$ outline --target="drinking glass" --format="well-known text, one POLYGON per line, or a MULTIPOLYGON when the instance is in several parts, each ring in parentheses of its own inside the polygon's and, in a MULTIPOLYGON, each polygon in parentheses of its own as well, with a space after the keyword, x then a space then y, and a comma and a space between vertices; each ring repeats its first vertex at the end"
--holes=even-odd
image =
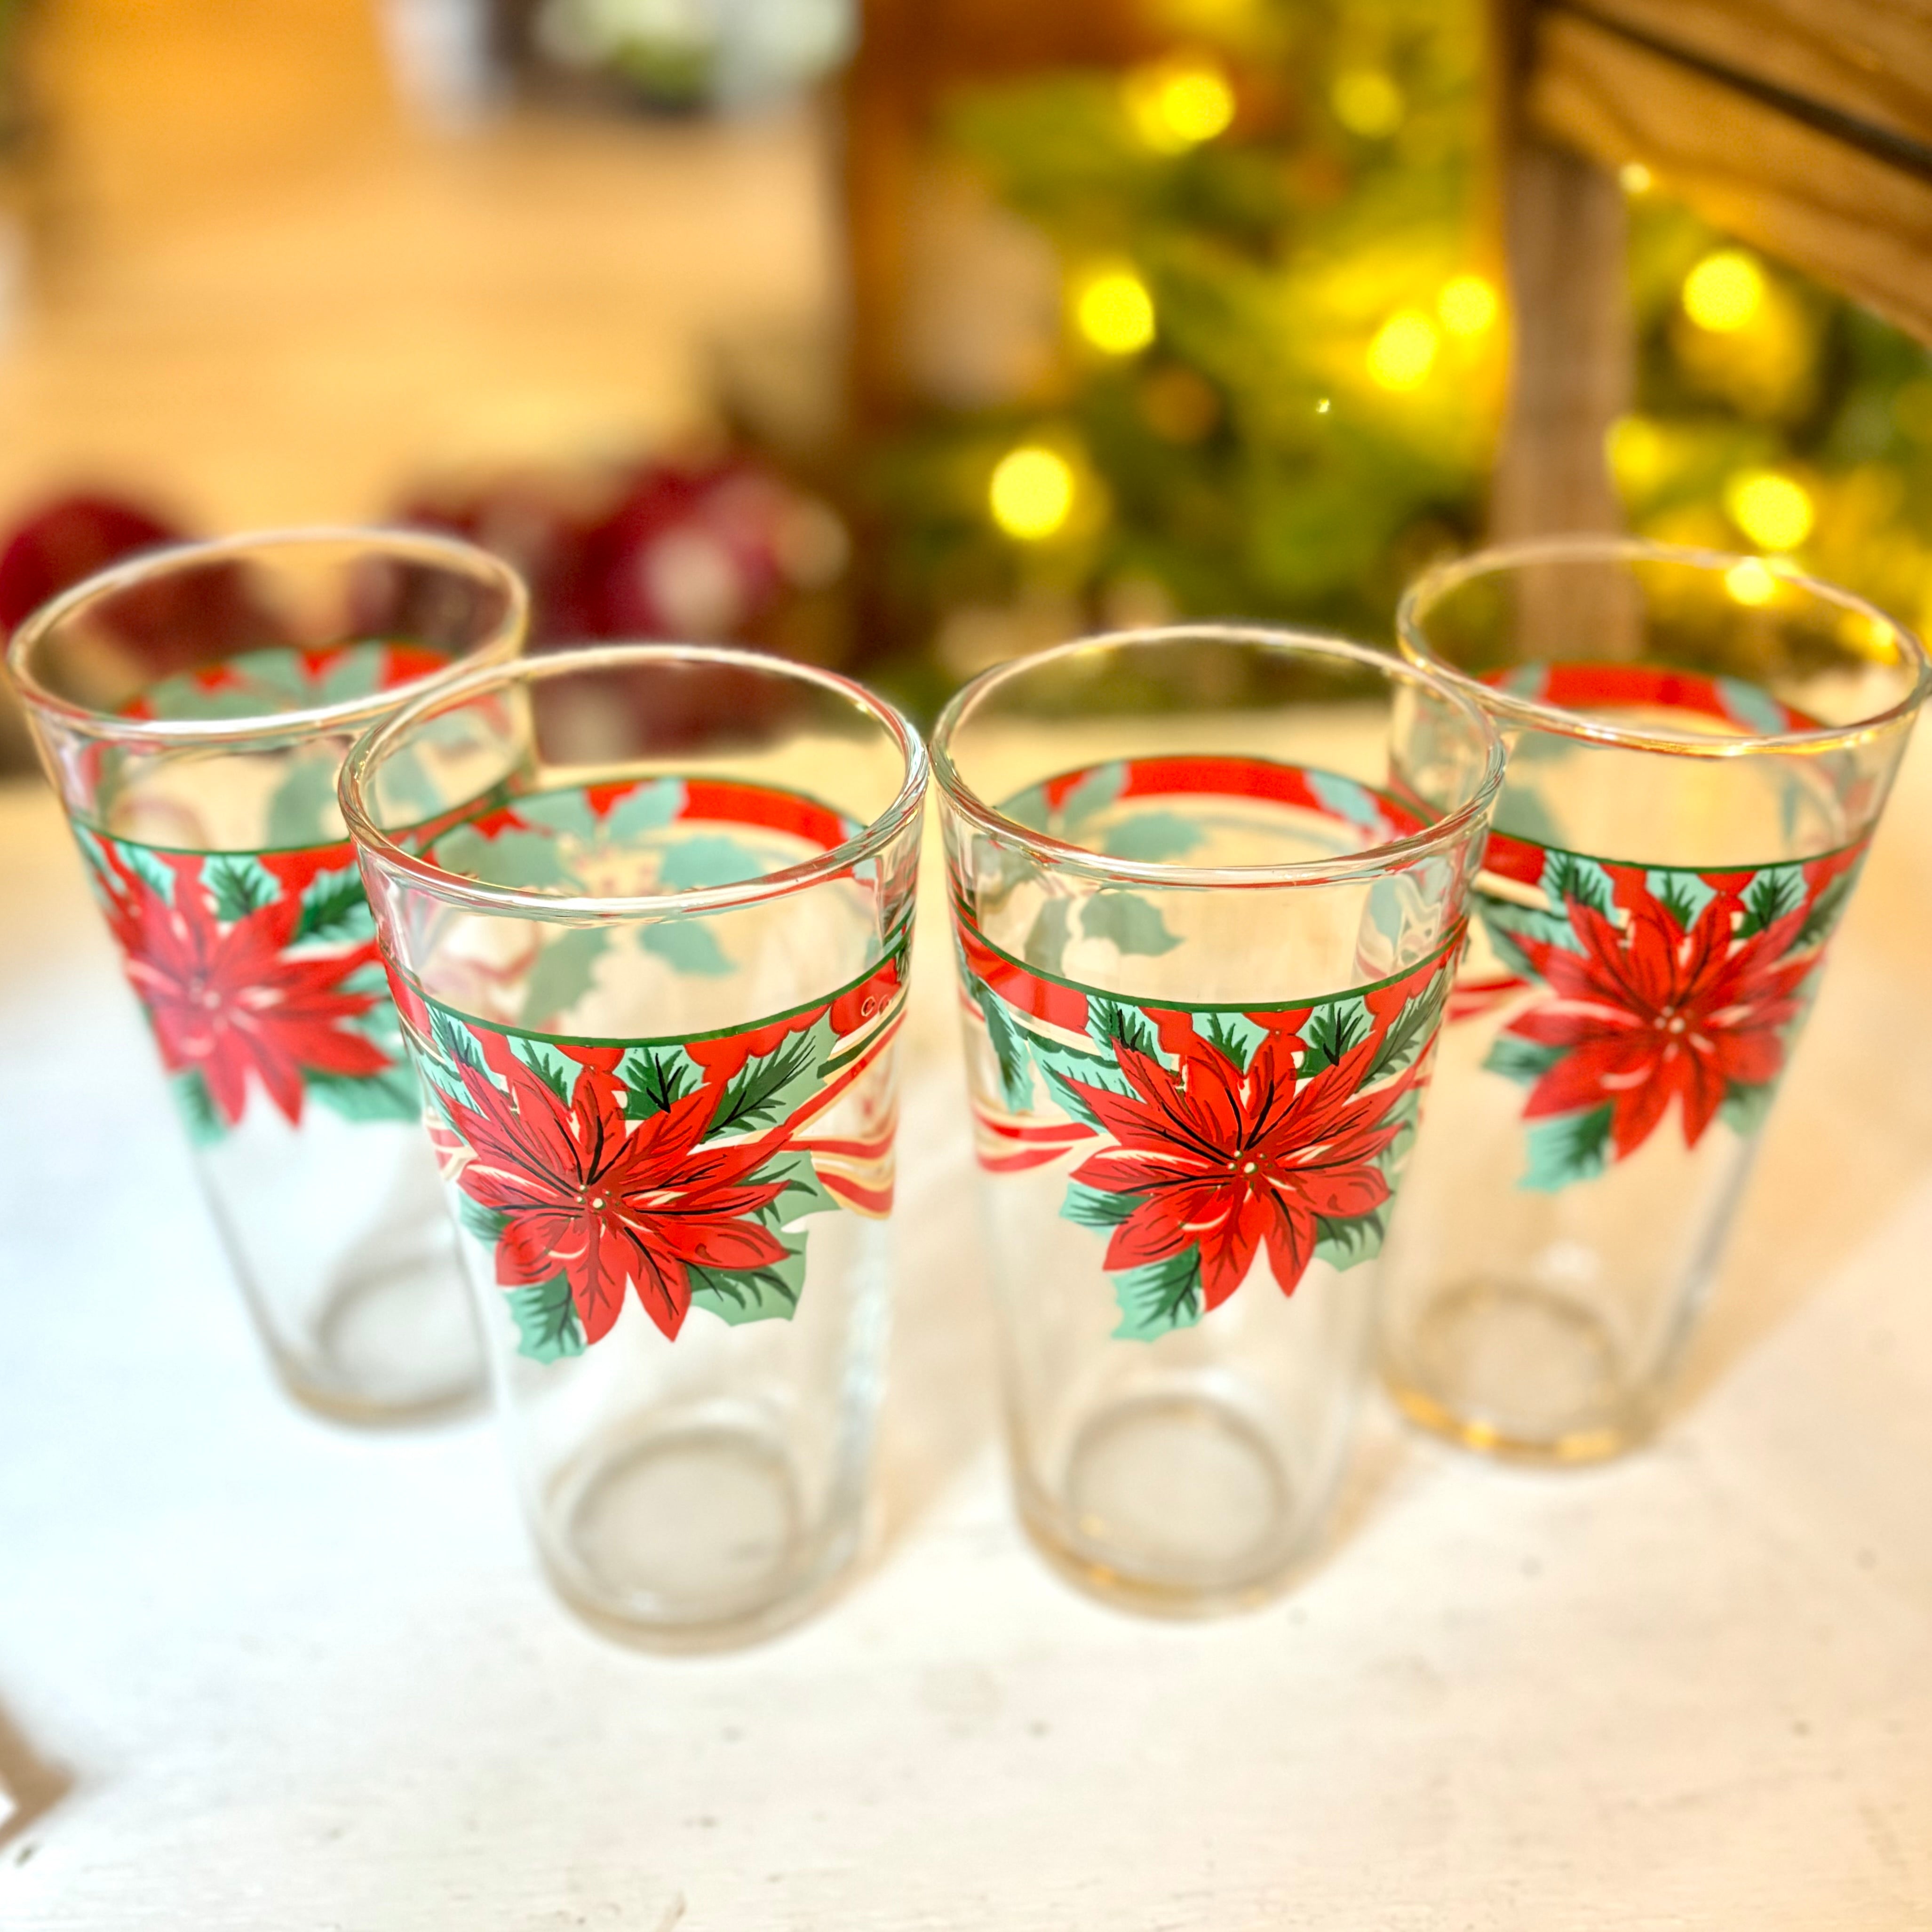
POLYGON ((884 1340, 896 1116, 896 1038, 902 1019, 926 762, 916 733, 892 709, 837 676, 734 650, 620 644, 530 658, 447 683, 362 740, 346 764, 341 788, 482 1322, 517 1486, 544 1568, 566 1600, 611 1634, 664 1648, 724 1643, 764 1634, 808 1607, 858 1549, 884 1340), (448 771, 426 837, 420 781, 448 771), (458 809, 483 768, 498 781, 482 809, 458 809))
POLYGON ((526 599, 512 571, 460 542, 399 532, 315 530, 256 535, 160 550, 105 572, 50 602, 19 627, 7 662, 170 1082, 216 1223, 274 1366, 296 1399, 339 1419, 382 1423, 442 1412, 478 1395, 484 1371, 433 1166, 421 1146, 420 1101, 385 987, 368 908, 334 796, 340 761, 358 734, 456 662, 500 660, 520 647, 526 599))
POLYGON ((1432 1132, 1419 1150, 1389 1264, 1381 1346, 1388 1385, 1410 1418, 1467 1446, 1543 1461, 1582 1461, 1616 1454, 1647 1432, 1717 1265, 1757 1141, 1928 685, 1926 654, 1904 627, 1849 594, 1763 561, 1592 537, 1502 548, 1434 571, 1409 590, 1398 620, 1403 651, 1490 710, 1508 746, 1508 769, 1472 908, 1478 917, 1444 1034, 1432 1132))
POLYGON ((1343 1459, 1364 1367, 1374 1262, 1414 1129, 1502 760, 1480 706, 1388 656, 1334 639, 1221 626, 1104 635, 993 670, 954 698, 934 736, 977 1145, 1001 1336, 1008 1436, 1018 1514, 1039 1549, 1064 1574, 1100 1594, 1170 1615, 1208 1612, 1256 1600, 1280 1583, 1319 1521, 1343 1459))

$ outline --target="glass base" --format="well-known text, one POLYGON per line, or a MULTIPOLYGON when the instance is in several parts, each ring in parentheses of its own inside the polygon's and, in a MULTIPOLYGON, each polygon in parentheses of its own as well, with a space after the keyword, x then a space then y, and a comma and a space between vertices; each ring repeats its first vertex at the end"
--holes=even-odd
POLYGON ((842 1535, 812 1521, 790 1455, 763 1420, 710 1412, 658 1418, 622 1436, 602 1438, 565 1466, 543 1500, 544 1566, 560 1596, 592 1625, 622 1641, 648 1648, 690 1649, 730 1647, 772 1634, 808 1612, 856 1551, 859 1510, 849 1509, 842 1535))
POLYGON ((1567 1464, 1601 1460, 1622 1454, 1648 1432, 1652 1407, 1634 1377, 1616 1336, 1598 1310, 1549 1286, 1504 1279, 1480 1279, 1453 1284, 1411 1314, 1400 1330, 1384 1335, 1383 1372, 1393 1400, 1412 1422, 1468 1449, 1521 1460, 1567 1464))
POLYGON ((1066 1456, 1058 1501, 1022 1477, 1017 1506, 1030 1539, 1060 1574, 1093 1595, 1144 1612, 1175 1617, 1201 1617, 1255 1606, 1280 1588, 1312 1526, 1317 1502, 1264 1432, 1237 1405, 1206 1392, 1145 1393, 1099 1410, 1081 1426, 1066 1456))
POLYGON ((452 1253, 440 1251, 364 1270, 339 1284, 316 1314, 298 1350, 262 1324, 278 1375, 294 1400, 332 1420, 375 1427, 441 1419, 477 1406, 486 1391, 485 1365, 468 1297, 452 1253))

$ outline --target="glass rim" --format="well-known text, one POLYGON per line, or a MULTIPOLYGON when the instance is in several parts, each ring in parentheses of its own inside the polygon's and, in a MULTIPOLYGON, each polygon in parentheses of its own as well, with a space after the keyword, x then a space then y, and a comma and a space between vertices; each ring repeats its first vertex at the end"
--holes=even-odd
POLYGON ((406 697, 448 674, 447 669, 424 674, 379 692, 320 706, 218 719, 146 719, 100 711, 50 691, 29 669, 29 654, 58 626, 91 604, 184 566, 240 560, 260 552, 358 545, 374 554, 443 566, 455 574, 493 583, 506 594, 505 614, 484 641, 458 662, 494 664, 513 656, 528 630, 530 595, 518 572, 493 554, 454 535, 389 526, 317 525, 290 526, 155 546, 94 572, 40 605, 17 626, 5 649, 4 665, 23 701, 34 710, 94 736, 152 747, 235 746, 358 730, 382 718, 406 697))
POLYGON ((995 665, 962 687, 946 704, 932 734, 932 759, 934 778, 949 804, 975 827, 1064 872, 1156 887, 1226 888, 1330 883, 1386 872, 1453 842, 1474 822, 1486 821, 1502 784, 1506 762, 1500 738, 1486 710, 1435 674, 1390 652, 1330 634, 1287 628, 1207 621, 1100 632, 995 665), (972 708, 1004 682, 1043 664, 1100 649, 1198 640, 1264 647, 1271 652, 1348 662, 1376 673, 1393 686, 1408 685, 1444 700, 1470 722, 1485 753, 1483 771, 1468 800, 1410 833, 1331 858, 1236 866, 1207 866, 1113 857, 1023 825, 980 796, 958 770, 949 746, 972 708))
POLYGON ((1626 535, 1576 533, 1498 544, 1434 566, 1408 585, 1396 614, 1398 642, 1406 658, 1467 693, 1496 716, 1551 734, 1628 749, 1702 758, 1724 758, 1841 746, 1876 734, 1915 713, 1932 688, 1932 659, 1912 627, 1864 598, 1776 558, 1677 545, 1626 535), (1429 642, 1424 627, 1428 609, 1466 583, 1533 565, 1587 561, 1670 563, 1718 576, 1748 565, 1843 613, 1865 619, 1896 638, 1912 676, 1905 694, 1886 708, 1846 724, 1820 725, 1779 733, 1742 733, 1725 736, 1616 724, 1490 685, 1447 661, 1429 642))
POLYGON ((344 760, 337 787, 338 802, 356 849, 446 902, 555 921, 718 910, 755 904, 821 884, 874 856, 922 812, 929 761, 918 731, 898 709, 855 680, 822 668, 739 646, 658 641, 614 641, 543 652, 442 677, 358 739, 344 760), (889 806, 852 836, 806 860, 731 884, 667 892, 619 896, 562 895, 492 884, 451 871, 405 848, 369 818, 360 796, 370 768, 408 733, 429 718, 480 694, 561 675, 654 664, 720 664, 817 686, 844 699, 880 728, 905 761, 904 777, 889 806))

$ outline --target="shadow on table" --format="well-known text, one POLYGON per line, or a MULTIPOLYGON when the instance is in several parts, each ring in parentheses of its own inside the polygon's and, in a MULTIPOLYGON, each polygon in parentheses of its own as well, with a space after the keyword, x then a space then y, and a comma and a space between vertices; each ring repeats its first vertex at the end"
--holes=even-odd
POLYGON ((70 1772, 40 1756, 12 1720, 4 1706, 0 1706, 0 1850, 2 1853, 16 1844, 74 1789, 74 1780, 70 1772))

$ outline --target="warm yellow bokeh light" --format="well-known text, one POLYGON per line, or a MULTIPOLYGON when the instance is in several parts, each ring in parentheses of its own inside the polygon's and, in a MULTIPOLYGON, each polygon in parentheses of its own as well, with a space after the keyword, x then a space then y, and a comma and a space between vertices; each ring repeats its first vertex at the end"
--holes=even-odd
POLYGON ((1755 607, 1768 603, 1776 592, 1776 579, 1764 563, 1756 559, 1746 559, 1733 566, 1725 574, 1724 581, 1727 591, 1738 602, 1755 607))
POLYGON ((1125 102, 1138 133, 1148 146, 1163 153, 1175 153, 1216 138, 1232 123, 1236 105, 1232 87, 1224 74, 1210 62, 1193 58, 1160 63, 1130 73, 1125 84, 1125 102))
POLYGON ((1662 470, 1666 452, 1663 435, 1655 425, 1640 417, 1629 416, 1617 418, 1606 434, 1606 454, 1614 478, 1621 489, 1633 495, 1641 495, 1657 481, 1662 470))
POLYGON ((1654 184, 1654 177, 1650 170, 1642 164, 1633 161, 1623 165, 1618 172, 1619 183, 1626 194, 1634 196, 1647 193, 1654 184))
POLYGON ((1849 650, 1874 662, 1889 665, 1898 664, 1903 655, 1898 628, 1880 614, 1852 610, 1844 613, 1836 627, 1838 636, 1849 650))
POLYGON ((1136 354, 1153 342, 1156 326, 1154 306, 1144 284, 1132 272, 1117 271, 1099 274, 1088 284, 1078 298, 1075 314, 1082 334, 1096 347, 1109 355, 1124 356, 1136 354))
POLYGON ((1814 508, 1808 493, 1796 481, 1773 471, 1748 473, 1730 479, 1724 490, 1724 507, 1738 526, 1753 543, 1766 550, 1780 553, 1796 548, 1809 536, 1815 522, 1814 508))
POLYGON ((1707 256, 1691 270, 1684 284, 1682 298, 1685 312, 1697 326, 1717 333, 1733 332, 1746 327, 1762 308, 1766 289, 1764 275, 1756 261, 1746 252, 1730 248, 1707 256))
POLYGON ((1400 392, 1415 389, 1426 379, 1436 361, 1438 345, 1438 334, 1434 325, 1418 310, 1404 310, 1390 316, 1374 336, 1367 352, 1367 370, 1372 379, 1383 388, 1400 392))
POLYGON ((1400 124, 1404 110, 1403 98, 1391 77, 1377 69, 1354 69, 1338 74, 1330 89, 1330 105, 1338 121, 1349 131, 1365 138, 1380 138, 1394 133, 1400 124))
POLYGON ((1496 320, 1500 307, 1496 291, 1484 278, 1474 274, 1463 274, 1450 279, 1439 292, 1435 308, 1442 326, 1452 334, 1467 338, 1486 332, 1496 320))
POLYGON ((1076 481, 1072 466, 1060 454, 1038 445, 1026 445, 1010 452, 997 465, 991 478, 988 499, 993 521, 1007 535, 1024 541, 1036 541, 1051 536, 1065 524, 1073 506, 1076 481))

